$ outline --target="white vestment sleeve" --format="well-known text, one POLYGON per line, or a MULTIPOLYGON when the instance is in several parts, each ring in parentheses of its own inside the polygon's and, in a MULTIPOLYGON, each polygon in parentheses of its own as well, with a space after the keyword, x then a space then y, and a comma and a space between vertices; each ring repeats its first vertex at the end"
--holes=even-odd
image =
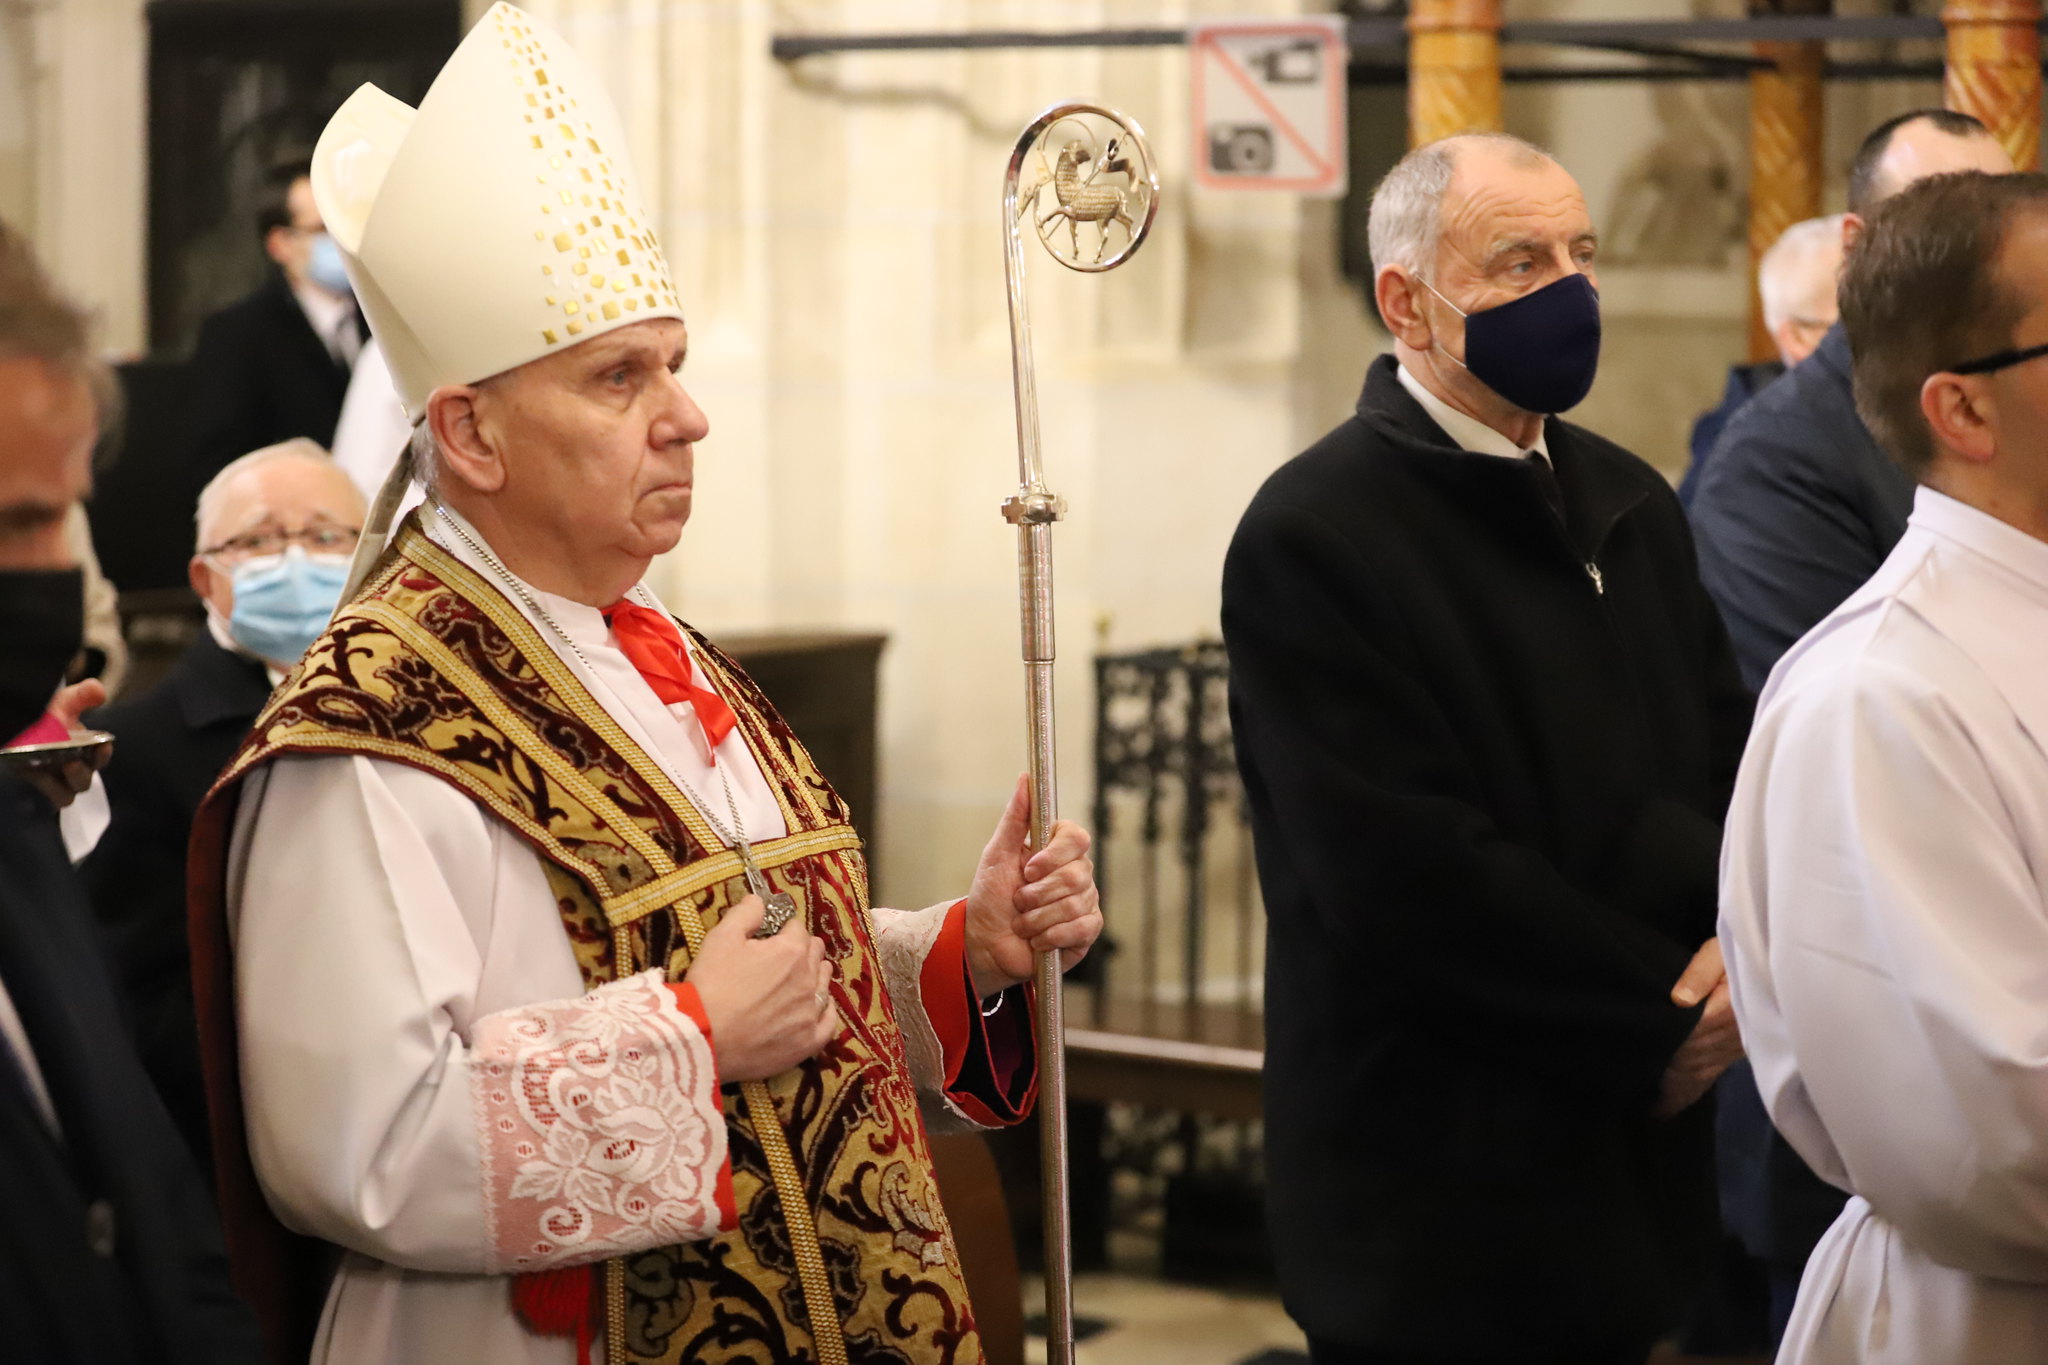
POLYGON ((2039 810, 2017 775, 2038 751, 1994 693, 1966 700, 1926 678, 1865 658, 1845 685, 1817 689, 1759 727, 1759 771, 1746 772, 1731 825, 1722 922, 1737 1010, 1762 1092, 1781 1130, 1822 1175, 1848 1186, 1934 1261, 1981 1276, 2048 1281, 2048 910, 2029 853, 2043 831, 2019 828, 2014 811, 2039 810), (2002 771, 2001 753, 2028 756, 2002 771), (1769 906, 1761 918, 1742 906, 1769 906))
POLYGON ((886 986, 903 1034, 907 1057, 927 1128, 935 1134, 977 1131, 987 1127, 967 1115, 947 1094, 944 1049, 923 998, 921 975, 955 901, 946 901, 915 912, 873 907, 878 953, 886 986))
POLYGON ((272 1207, 286 1224, 395 1266, 424 1271, 490 1273, 565 1265, 706 1236, 725 1222, 717 1196, 726 1166, 726 1133, 708 1041, 654 972, 585 993, 537 854, 450 784, 399 764, 341 756, 281 758, 251 779, 238 816, 230 883, 243 1085, 252 1160, 272 1207))

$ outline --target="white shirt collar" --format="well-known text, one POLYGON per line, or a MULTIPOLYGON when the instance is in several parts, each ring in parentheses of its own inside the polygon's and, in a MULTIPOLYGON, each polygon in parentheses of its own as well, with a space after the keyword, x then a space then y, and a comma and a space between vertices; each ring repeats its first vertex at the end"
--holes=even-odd
POLYGON ((1975 553, 2007 575, 2025 582, 2037 598, 2048 597, 2048 543, 1990 514, 1923 484, 1917 488, 1909 526, 1975 553))
POLYGON ((1427 389, 1404 365, 1397 362, 1397 375, 1404 388, 1423 408, 1426 413, 1462 450, 1520 460, 1532 450, 1550 461, 1546 438, 1540 423, 1534 445, 1526 449, 1520 447, 1500 433, 1477 419, 1455 409, 1427 389))
MULTIPOLYGON (((337 336, 341 325, 354 309, 352 301, 338 297, 312 283, 293 283, 292 292, 316 334, 331 354, 339 347, 347 347, 337 336)), ((344 361, 352 363, 355 356, 343 354, 344 361)))

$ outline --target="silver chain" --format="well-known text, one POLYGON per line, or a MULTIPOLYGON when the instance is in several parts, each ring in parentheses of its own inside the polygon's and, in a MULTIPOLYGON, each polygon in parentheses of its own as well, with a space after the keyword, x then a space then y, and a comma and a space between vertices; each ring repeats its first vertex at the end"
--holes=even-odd
MULTIPOLYGON (((437 498, 429 499, 437 516, 462 541, 575 656, 594 679, 598 671, 565 630, 494 555, 451 516, 437 498)), ((766 882, 756 864, 726 769, 717 763, 714 751, 711 765, 719 775, 733 828, 728 832, 698 793, 680 775, 671 774, 717 834, 741 855, 750 889, 766 898, 766 882)), ((705 741, 710 745, 708 730, 705 741)))

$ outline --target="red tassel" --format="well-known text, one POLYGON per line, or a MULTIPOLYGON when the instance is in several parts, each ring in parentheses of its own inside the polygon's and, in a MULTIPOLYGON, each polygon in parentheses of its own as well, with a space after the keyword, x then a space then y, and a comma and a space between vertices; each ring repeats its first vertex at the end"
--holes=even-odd
POLYGON ((528 1273, 514 1277, 512 1291, 516 1311, 528 1327, 541 1336, 576 1337, 580 1365, 589 1365, 598 1301, 596 1278, 602 1267, 588 1266, 528 1273))

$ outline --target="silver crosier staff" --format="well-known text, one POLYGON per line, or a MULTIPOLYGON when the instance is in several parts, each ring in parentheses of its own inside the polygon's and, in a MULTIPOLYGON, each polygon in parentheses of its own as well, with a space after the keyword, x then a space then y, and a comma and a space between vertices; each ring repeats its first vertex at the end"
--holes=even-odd
MULTIPOLYGON (((1004 518, 1018 528, 1021 620, 1030 738, 1030 848, 1043 849, 1057 818, 1053 672, 1055 643, 1051 530, 1067 506, 1044 485, 1024 272, 1024 233, 1028 225, 1055 260, 1070 269, 1090 273, 1112 270, 1133 255, 1150 229, 1158 205, 1159 182, 1149 147, 1136 121, 1108 107, 1067 101, 1045 109, 1025 128, 1010 157, 1004 183, 1003 211, 1020 487, 1002 506, 1004 518)), ((1049 1365, 1071 1365, 1073 1358, 1072 1272, 1067 1153, 1067 1115, 1060 962, 1058 953, 1038 953, 1036 971, 1043 1226, 1049 1365)))

